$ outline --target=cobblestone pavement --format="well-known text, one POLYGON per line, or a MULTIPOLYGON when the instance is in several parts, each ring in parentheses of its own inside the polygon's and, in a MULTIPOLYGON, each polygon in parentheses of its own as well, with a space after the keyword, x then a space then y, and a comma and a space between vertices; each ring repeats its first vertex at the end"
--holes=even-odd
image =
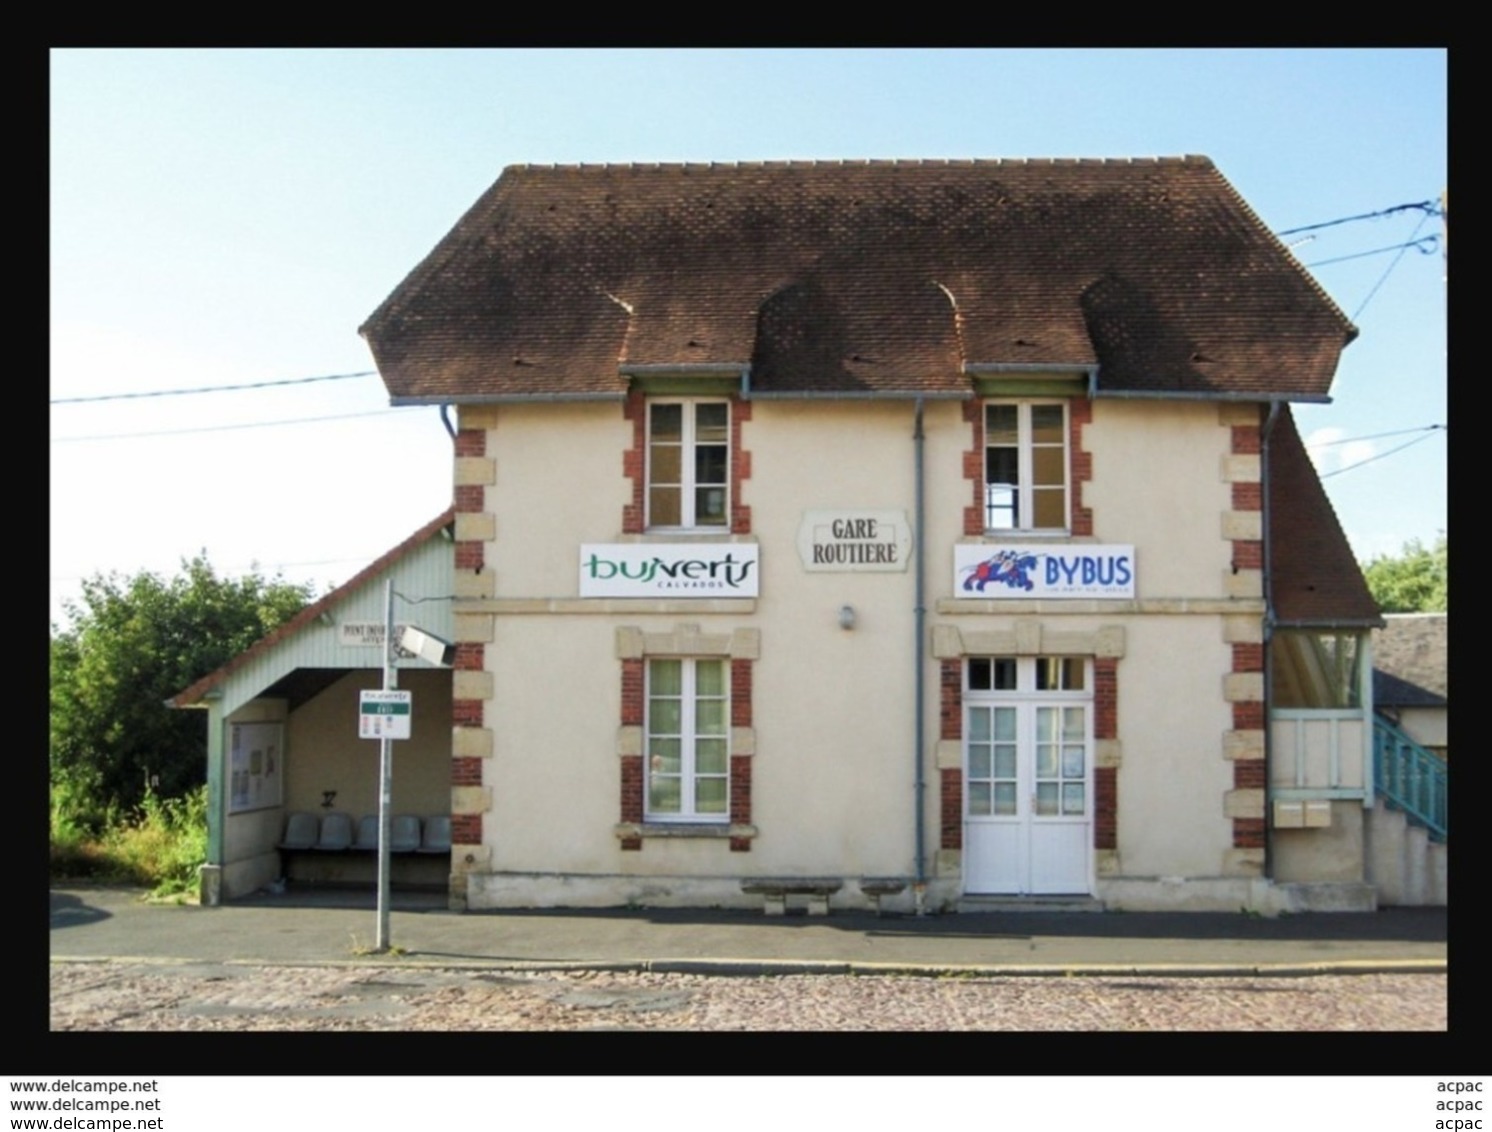
POLYGON ((602 971, 525 972, 401 966, 265 966, 242 964, 75 961, 50 964, 50 1024, 53 1031, 475 1031, 679 1030, 690 1031, 960 1031, 1444 1031, 1448 1025, 1448 984, 1444 974, 1380 974, 1248 977, 1088 976, 1083 977, 828 975, 731 976, 602 971))

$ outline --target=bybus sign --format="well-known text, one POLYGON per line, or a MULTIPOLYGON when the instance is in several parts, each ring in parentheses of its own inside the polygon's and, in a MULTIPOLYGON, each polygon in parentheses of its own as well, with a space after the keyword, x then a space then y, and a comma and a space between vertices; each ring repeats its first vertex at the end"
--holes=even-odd
POLYGON ((408 740, 411 736, 412 706, 412 692, 397 690, 364 690, 360 693, 359 716, 359 737, 366 739, 391 739, 408 740))

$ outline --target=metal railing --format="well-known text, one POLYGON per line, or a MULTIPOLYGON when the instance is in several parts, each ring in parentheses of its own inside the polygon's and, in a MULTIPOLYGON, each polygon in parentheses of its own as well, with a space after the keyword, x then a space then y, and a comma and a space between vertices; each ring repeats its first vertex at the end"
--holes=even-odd
POLYGON ((1402 810, 1413 820, 1427 828, 1432 840, 1444 842, 1448 840, 1448 767, 1445 762, 1415 742, 1395 726, 1375 716, 1373 741, 1375 791, 1391 805, 1402 810))

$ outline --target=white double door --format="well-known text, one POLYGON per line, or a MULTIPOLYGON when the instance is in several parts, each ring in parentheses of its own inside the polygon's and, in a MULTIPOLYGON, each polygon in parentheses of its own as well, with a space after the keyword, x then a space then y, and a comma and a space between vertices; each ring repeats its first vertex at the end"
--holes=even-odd
POLYGON ((1026 695, 993 692, 984 697, 966 694, 964 728, 964 889, 971 894, 1090 894, 1092 890, 1092 694, 1061 692, 1026 695))

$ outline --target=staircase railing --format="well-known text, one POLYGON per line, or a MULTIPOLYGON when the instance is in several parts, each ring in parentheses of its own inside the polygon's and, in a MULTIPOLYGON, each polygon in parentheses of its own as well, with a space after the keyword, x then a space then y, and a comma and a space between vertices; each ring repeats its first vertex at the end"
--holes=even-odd
POLYGON ((1426 828, 1434 841, 1446 841, 1448 837, 1448 767, 1445 762, 1421 746, 1388 721, 1374 717, 1374 781, 1377 794, 1426 828))

